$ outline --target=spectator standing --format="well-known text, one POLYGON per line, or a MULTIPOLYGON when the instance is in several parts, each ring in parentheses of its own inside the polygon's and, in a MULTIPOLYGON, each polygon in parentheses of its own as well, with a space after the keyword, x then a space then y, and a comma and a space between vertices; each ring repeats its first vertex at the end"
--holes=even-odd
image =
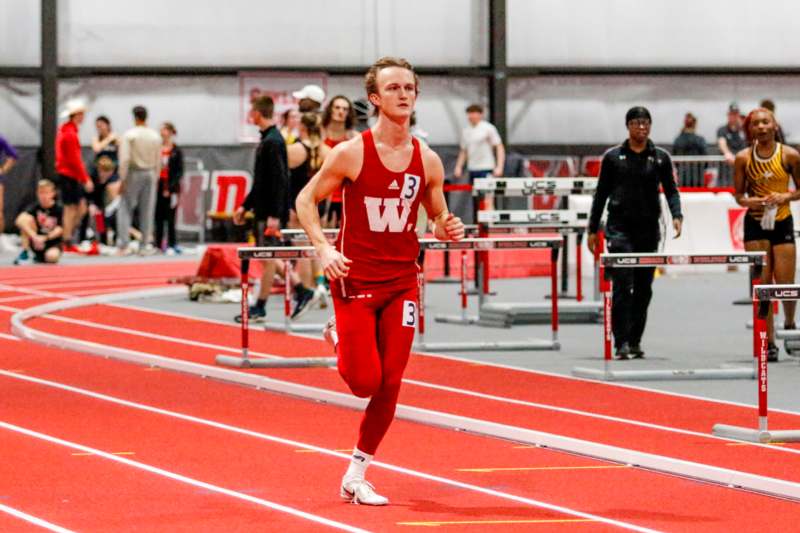
MULTIPOLYGON (((290 206, 289 228, 300 228, 295 206, 297 197, 301 191, 320 168, 325 158, 331 149, 322 139, 321 118, 318 113, 303 113, 301 119, 301 124, 298 142, 287 146, 288 161, 290 169, 290 206)), ((314 287, 312 296, 307 291, 295 292, 295 304, 292 318, 298 318, 318 301, 321 308, 326 308, 328 304, 328 291, 325 285, 325 277, 318 259, 313 260, 298 262, 297 271, 305 287, 309 288, 314 287)))
MULTIPOLYGON (((674 141, 673 146, 673 155, 698 156, 703 156, 707 155, 707 148, 705 139, 696 133, 697 119, 692 113, 686 113, 684 120, 684 127, 674 141)), ((690 163, 679 166, 679 175, 681 186, 705 186, 704 180, 705 164, 690 163)))
POLYGON ((317 85, 310 84, 305 86, 300 90, 292 93, 293 97, 298 100, 298 110, 300 113, 313 112, 319 112, 325 99, 325 93, 323 89, 317 85))
POLYGON ((732 102, 729 106, 727 116, 727 123, 717 129, 717 144, 721 154, 725 157, 725 162, 720 168, 720 185, 727 186, 732 183, 733 175, 733 167, 735 160, 736 154, 747 146, 744 133, 742 127, 742 120, 738 104, 732 102))
POLYGON ((291 145, 298 139, 299 135, 300 120, 301 114, 296 108, 290 108, 284 112, 282 116, 283 120, 280 131, 285 140, 287 145, 291 145))
POLYGON ((459 152, 454 171, 454 177, 461 178, 465 163, 469 174, 470 183, 476 178, 492 175, 497 176, 502 176, 505 162, 505 148, 496 127, 484 119, 484 111, 482 106, 478 104, 471 104, 466 110, 469 125, 462 132, 459 152))
MULTIPOLYGON (((603 157, 596 191, 591 208, 587 242, 589 249, 594 253, 601 216, 608 200, 608 217, 605 231, 609 250, 613 253, 644 253, 656 251, 660 240, 660 209, 659 188, 663 188, 672 215, 675 238, 680 237, 682 226, 680 196, 674 180, 673 167, 669 154, 665 150, 656 147, 650 139, 651 117, 647 108, 637 106, 628 110, 625 118, 629 136, 622 144, 607 151, 603 157)), ((652 295, 653 267, 615 269, 613 273, 612 326, 617 359, 640 358, 644 356, 640 343, 646 325, 647 311, 652 295)))
POLYGON ((20 231, 22 242, 22 250, 14 263, 21 264, 29 261, 32 257, 35 262, 44 263, 56 263, 60 259, 63 232, 62 221, 62 208, 56 201, 56 187, 50 180, 44 179, 37 183, 37 201, 19 214, 16 220, 16 224, 20 231))
MULTIPOLYGON (((346 96, 338 95, 332 98, 325 108, 322 117, 322 125, 325 144, 330 148, 356 136, 355 123, 355 112, 351 101, 346 96)), ((330 228, 338 228, 342 218, 342 195, 343 187, 339 187, 332 194, 327 203, 324 219, 325 227, 330 228)))
POLYGON ((177 206, 180 192, 180 184, 184 171, 183 155, 182 151, 174 142, 174 137, 177 133, 175 126, 170 122, 164 122, 159 131, 162 139, 161 158, 161 166, 157 189, 157 195, 155 217, 155 246, 169 255, 174 255, 180 253, 177 243, 175 222, 177 206), (164 229, 166 225, 167 238, 166 249, 163 244, 164 229))
POLYGON ((62 113, 62 117, 67 119, 60 127, 56 137, 56 148, 55 153, 56 167, 63 206, 63 230, 64 252, 75 252, 79 251, 72 241, 75 230, 87 210, 85 194, 93 192, 93 184, 82 159, 78 131, 83 121, 87 108, 80 100, 70 100, 62 113))
POLYGON ((117 244, 120 253, 126 255, 134 252, 129 245, 131 224, 134 211, 138 208, 141 234, 140 253, 145 254, 151 253, 155 250, 150 242, 152 225, 154 218, 155 190, 161 164, 161 139, 158 133, 147 126, 148 111, 144 106, 137 106, 132 109, 135 126, 124 134, 120 146, 119 173, 122 184, 122 198, 117 215, 117 244))
POLYGON ((6 242, 3 233, 5 226, 5 221, 3 213, 4 209, 4 183, 9 173, 16 163, 19 158, 18 154, 12 145, 4 138, 0 135, 0 251, 10 247, 6 242))
MULTIPOLYGON (((776 142, 783 144, 786 144, 786 139, 785 134, 779 122, 777 121, 775 112, 776 108, 774 101, 770 99, 763 99, 760 103, 760 107, 766 109, 771 112, 775 119, 776 131, 776 142)), ((748 131, 745 131, 746 136, 748 131)))
MULTIPOLYGON (((256 149, 252 188, 243 202, 234 212, 233 222, 238 225, 244 224, 246 211, 254 212, 257 245, 264 245, 266 232, 269 244, 277 244, 281 228, 286 222, 288 216, 289 174, 286 143, 273 120, 274 104, 272 97, 264 95, 254 99, 251 105, 250 119, 260 130, 260 141, 256 149)), ((249 317, 255 321, 263 321, 266 317, 266 304, 272 288, 275 274, 279 268, 279 261, 267 260, 264 264, 260 287, 256 303, 249 308, 249 317)), ((241 315, 237 315, 234 320, 241 321, 241 315)))
POLYGON ((107 116, 102 115, 97 117, 95 124, 97 135, 92 138, 92 149, 95 155, 95 163, 101 156, 107 156, 116 164, 118 163, 119 139, 117 135, 112 130, 110 121, 107 116))

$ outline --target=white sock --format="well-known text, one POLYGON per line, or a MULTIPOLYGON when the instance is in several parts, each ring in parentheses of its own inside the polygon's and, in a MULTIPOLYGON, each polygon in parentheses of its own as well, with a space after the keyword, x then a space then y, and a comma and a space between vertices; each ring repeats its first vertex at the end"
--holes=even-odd
POLYGON ((355 448, 354 449, 353 454, 347 470, 343 479, 348 481, 355 479, 364 479, 366 470, 373 458, 373 455, 367 454, 355 448))

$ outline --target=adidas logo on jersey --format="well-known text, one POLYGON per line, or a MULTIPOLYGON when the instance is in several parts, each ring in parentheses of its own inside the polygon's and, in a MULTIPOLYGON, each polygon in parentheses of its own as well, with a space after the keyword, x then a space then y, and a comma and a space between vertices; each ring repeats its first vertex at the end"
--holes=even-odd
POLYGON ((393 180, 389 186, 388 189, 391 190, 399 190, 400 188, 396 180, 393 180))
POLYGON ((763 178, 767 179, 768 178, 774 177, 774 173, 772 171, 768 171, 763 174, 763 178))

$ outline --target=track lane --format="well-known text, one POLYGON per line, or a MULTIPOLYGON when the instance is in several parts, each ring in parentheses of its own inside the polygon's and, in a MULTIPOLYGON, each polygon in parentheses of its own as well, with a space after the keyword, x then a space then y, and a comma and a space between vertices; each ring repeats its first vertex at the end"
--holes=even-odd
MULTIPOLYGON (((380 459, 427 471, 434 470, 455 479, 567 504, 591 512, 606 513, 655 529, 695 528, 706 530, 728 531, 743 520, 750 520, 755 508, 767 513, 782 525, 780 517, 789 516, 798 509, 797 504, 637 470, 624 468, 578 469, 574 466, 596 466, 598 462, 538 449, 520 448, 505 442, 396 422, 381 450, 380 459), (463 472, 464 468, 547 468, 543 470, 463 472), (708 509, 707 501, 717 501, 714 509, 708 509), (597 489, 604 486, 603 497, 598 498, 597 489), (568 467, 568 470, 554 470, 549 467, 568 467)), ((277 423, 289 435, 307 437, 312 443, 334 449, 350 448, 358 414, 293 399, 290 410, 274 399, 291 399, 163 371, 150 372, 142 367, 44 348, 34 355, 4 362, 26 366, 24 374, 68 378, 97 390, 124 391, 124 396, 188 409, 202 416, 272 433, 277 423), (320 434, 319 428, 308 423, 313 418, 306 409, 323 409, 327 421, 332 419, 331 413, 344 412, 351 422, 333 425, 332 430, 320 434), (257 417, 253 417, 253 404, 258 406, 257 417), (224 396, 228 401, 218 402, 224 396)), ((373 468, 370 475, 391 495, 400 494, 419 496, 416 484, 403 481, 400 487, 384 477, 381 470, 373 468)), ((454 522, 453 515, 464 521, 464 515, 473 512, 456 506, 447 506, 448 499, 434 498, 422 507, 429 510, 446 510, 444 521, 454 522)), ((337 482, 344 464, 340 459, 333 467, 333 487, 337 482)), ((321 501, 330 501, 330 488, 321 497, 321 501)), ((418 509, 422 503, 409 502, 410 509, 418 509)), ((509 520, 506 511, 502 520, 509 520)))
MULTIPOLYGON (((228 487, 295 508, 312 506, 311 513, 369 529, 373 518, 364 511, 338 501, 337 487, 347 459, 320 453, 297 453, 296 447, 241 435, 232 435, 201 425, 158 415, 16 380, 11 382, 5 377, 0 383, 14 397, 37 398, 26 402, 8 401, 11 412, 8 423, 17 424, 17 418, 24 420, 27 428, 105 451, 123 449, 135 452, 137 461, 221 486, 228 487), (57 413, 47 412, 46 405, 61 405, 57 413), (304 482, 298 482, 298 473, 304 476, 304 482)), ((453 520, 453 513, 484 521, 519 520, 545 520, 556 521, 575 517, 557 512, 416 478, 411 488, 408 476, 374 468, 371 478, 386 492, 407 495, 396 498, 393 505, 381 511, 381 519, 394 523, 421 521, 432 522, 453 520)), ((344 439, 344 428, 349 435, 357 421, 357 413, 318 407, 304 413, 303 422, 317 426, 326 423, 341 425, 342 431, 331 431, 338 440, 344 439)), ((297 400, 271 398, 285 412, 291 412, 297 400)), ((91 482, 98 479, 88 470, 83 477, 91 482)))
MULTIPOLYGON (((0 491, 4 496, 3 501, 19 510, 74 531, 173 531, 188 530, 187 525, 203 530, 222 531, 231 526, 231 517, 235 516, 237 529, 259 530, 266 521, 291 531, 307 531, 310 523, 305 520, 234 499, 212 492, 142 472, 101 458, 0 428, 0 448, 4 450, 0 470, 0 491)), ((29 524, 18 521, 3 528, 4 532, 32 530, 29 524)))
MULTIPOLYGON (((404 384, 399 401, 404 404, 539 430, 646 452, 800 482, 800 453, 793 454, 782 448, 752 445, 731 447, 730 442, 711 437, 709 430, 692 434, 674 433, 651 427, 633 426, 622 421, 593 418, 578 414, 551 410, 532 405, 524 405, 488 400, 484 397, 466 395, 421 385, 412 381, 404 384)), ((173 342, 161 338, 133 335, 45 319, 37 319, 30 322, 33 327, 61 335, 75 336, 146 352, 212 365, 218 350, 182 344, 177 336, 173 342)), ((125 315, 127 328, 149 332, 163 331, 178 334, 172 321, 154 321, 155 314, 127 312, 106 306, 94 306, 83 309, 66 311, 63 316, 87 316, 89 321, 121 323, 120 316, 125 315)), ((260 331, 260 342, 254 344, 252 349, 265 348, 268 341, 271 353, 299 355, 318 355, 327 348, 324 342, 260 331)), ((342 392, 348 391, 336 373, 323 369, 307 369, 300 372, 289 370, 251 370, 263 375, 342 392)), ((675 397, 666 397, 672 400, 671 409, 677 411, 688 408, 710 412, 703 415, 728 423, 749 424, 754 410, 713 402, 691 401, 687 404, 675 397)), ((223 345, 239 332, 235 327, 203 327, 195 337, 223 345)), ((447 380, 462 389, 472 389, 468 374, 463 377, 459 369, 452 365, 447 380)), ((779 413, 770 419, 772 427, 778 427, 800 417, 779 413)), ((630 412, 648 411, 639 407, 647 401, 637 404, 629 402, 625 404, 630 412)), ((536 395, 535 389, 528 389, 526 396, 536 395)), ((491 369, 483 366, 480 371, 487 375, 491 369)), ((596 391, 592 382, 587 392, 596 391)), ((180 324, 187 331, 190 324, 180 324)))

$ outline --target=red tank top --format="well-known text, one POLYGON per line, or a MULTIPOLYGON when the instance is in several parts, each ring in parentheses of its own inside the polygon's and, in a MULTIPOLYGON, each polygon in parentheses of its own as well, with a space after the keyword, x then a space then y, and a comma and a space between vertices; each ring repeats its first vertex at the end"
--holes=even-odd
POLYGON ((363 162, 361 170, 356 180, 345 180, 343 195, 343 220, 336 242, 336 249, 353 261, 348 275, 341 287, 344 296, 351 296, 362 290, 371 289, 380 284, 393 283, 395 288, 413 287, 417 282, 419 245, 416 232, 417 212, 426 187, 426 182, 419 141, 412 137, 413 151, 410 163, 406 170, 399 172, 390 171, 381 163, 372 134, 369 128, 362 133, 363 147, 363 162))
MULTIPOLYGON (((330 198, 331 202, 338 203, 342 203, 342 187, 339 187, 332 193, 330 198)), ((326 138, 324 141, 325 144, 331 148, 332 148, 348 139, 345 138, 337 140, 326 138)))

